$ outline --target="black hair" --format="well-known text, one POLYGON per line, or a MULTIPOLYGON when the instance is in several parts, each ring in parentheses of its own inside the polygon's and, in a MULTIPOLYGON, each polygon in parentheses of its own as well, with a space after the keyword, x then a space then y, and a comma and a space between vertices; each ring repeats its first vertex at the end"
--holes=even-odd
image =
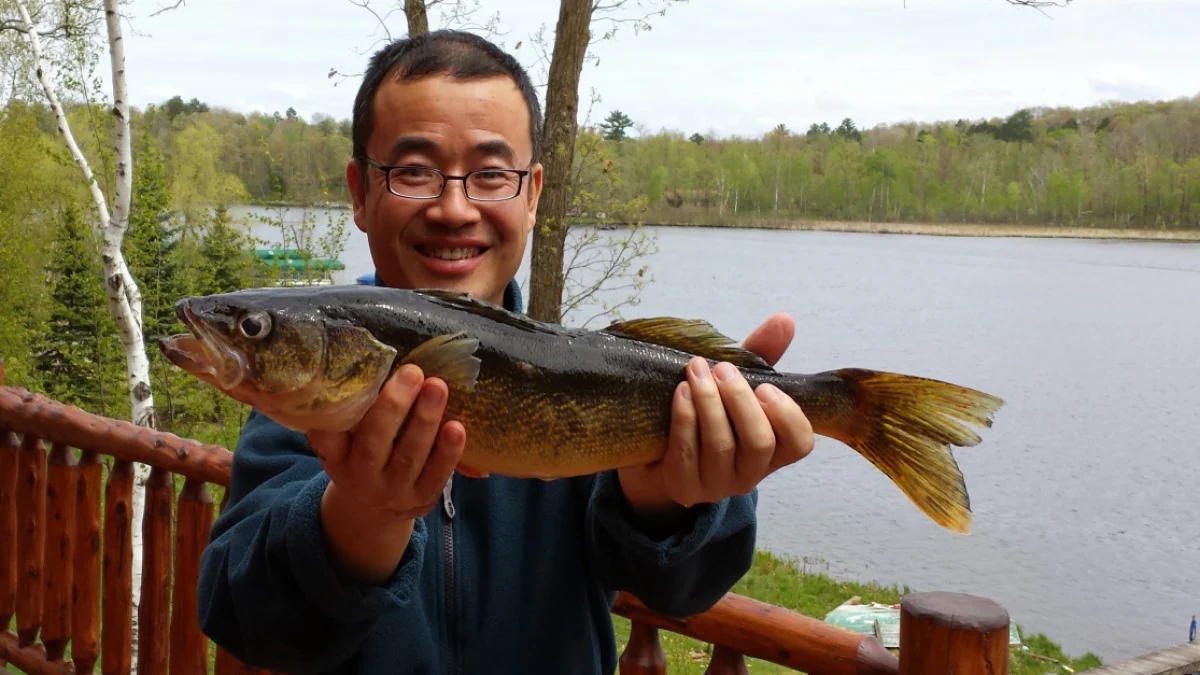
POLYGON ((354 103, 352 122, 353 155, 361 162, 366 156, 367 141, 373 129, 373 105, 376 93, 386 78, 391 77, 398 81, 413 80, 435 75, 445 75, 462 80, 500 76, 511 78, 523 97, 530 116, 529 129, 533 152, 531 161, 537 162, 541 153, 543 120, 537 95, 529 76, 517 60, 486 39, 464 31, 439 30, 412 37, 395 40, 376 52, 371 58, 354 103))

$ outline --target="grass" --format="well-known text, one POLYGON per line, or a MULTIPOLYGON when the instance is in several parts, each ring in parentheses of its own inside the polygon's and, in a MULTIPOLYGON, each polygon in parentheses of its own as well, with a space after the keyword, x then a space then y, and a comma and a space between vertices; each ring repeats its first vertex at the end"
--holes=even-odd
POLYGON ((720 217, 699 213, 664 213, 649 213, 642 220, 643 225, 743 229, 763 229, 888 234, 985 237, 1066 238, 1140 240, 1183 242, 1200 242, 1200 229, 1168 229, 1006 224, 878 222, 758 217, 720 217))
MULTIPOLYGON (((807 561, 791 561, 765 551, 758 551, 750 570, 732 590, 737 593, 819 619, 850 597, 859 596, 863 602, 896 603, 912 589, 836 580, 823 573, 808 570, 807 561)), ((1099 657, 1089 653, 1075 659, 1064 654, 1060 646, 1045 635, 1027 635, 1017 624, 1027 650, 1011 650, 1009 675, 1042 675, 1046 673, 1082 672, 1102 665, 1099 657)), ((673 633, 660 630, 660 638, 672 675, 703 675, 711 653, 710 645, 673 633)), ((753 673, 793 673, 793 671, 766 661, 747 658, 748 670, 753 673)), ((624 648, 629 632, 629 620, 614 615, 620 653, 624 648)))

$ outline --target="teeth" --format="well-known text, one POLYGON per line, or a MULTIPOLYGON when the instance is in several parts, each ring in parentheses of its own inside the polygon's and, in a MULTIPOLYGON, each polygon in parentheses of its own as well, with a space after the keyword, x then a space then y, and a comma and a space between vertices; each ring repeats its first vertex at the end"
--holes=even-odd
POLYGON ((451 248, 423 247, 423 253, 428 256, 446 260, 457 260, 479 256, 481 251, 478 247, 466 248, 451 248))

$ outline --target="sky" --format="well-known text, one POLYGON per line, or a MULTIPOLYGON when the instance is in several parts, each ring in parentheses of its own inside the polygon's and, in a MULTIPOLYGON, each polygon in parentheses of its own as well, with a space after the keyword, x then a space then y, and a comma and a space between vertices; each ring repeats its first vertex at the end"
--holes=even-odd
MULTIPOLYGON (((593 88, 601 97, 589 117, 596 123, 615 108, 627 113, 647 133, 663 129, 717 136, 757 136, 781 123, 800 132, 816 121, 835 125, 848 116, 862 129, 884 123, 1001 117, 1025 106, 1084 106, 1111 100, 1167 99, 1200 95, 1200 43, 1194 33, 1200 22, 1200 0, 1073 0, 1069 6, 1038 10, 1014 7, 1003 0, 692 0, 669 3, 666 15, 652 17, 652 30, 638 34, 623 24, 614 39, 595 43, 581 78, 581 109, 586 114, 593 88)), ((349 0, 187 0, 180 8, 151 17, 152 12, 176 0, 134 0, 129 7, 127 63, 131 103, 140 107, 178 95, 237 111, 295 111, 308 120, 316 113, 348 119, 357 84, 356 78, 329 77, 330 70, 358 74, 385 34, 375 16, 349 0)), ((480 0, 479 22, 497 14, 502 35, 495 37, 529 67, 537 62, 530 38, 543 26, 550 37, 557 19, 556 0, 480 0)), ((405 34, 404 15, 396 10, 386 21, 393 37, 405 34)), ((379 15, 396 6, 395 0, 371 0, 379 15)), ((442 26, 442 16, 432 11, 431 26, 442 26)), ((624 18, 640 15, 633 7, 618 14, 624 18)))

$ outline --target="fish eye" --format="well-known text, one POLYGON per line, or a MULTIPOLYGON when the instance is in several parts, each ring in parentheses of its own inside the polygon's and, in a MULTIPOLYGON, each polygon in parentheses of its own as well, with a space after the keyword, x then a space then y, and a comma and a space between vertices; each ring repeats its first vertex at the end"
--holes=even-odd
POLYGON ((271 327, 271 321, 269 316, 264 312, 253 312, 243 317, 238 324, 238 328, 242 335, 249 339, 258 339, 266 336, 271 327))

